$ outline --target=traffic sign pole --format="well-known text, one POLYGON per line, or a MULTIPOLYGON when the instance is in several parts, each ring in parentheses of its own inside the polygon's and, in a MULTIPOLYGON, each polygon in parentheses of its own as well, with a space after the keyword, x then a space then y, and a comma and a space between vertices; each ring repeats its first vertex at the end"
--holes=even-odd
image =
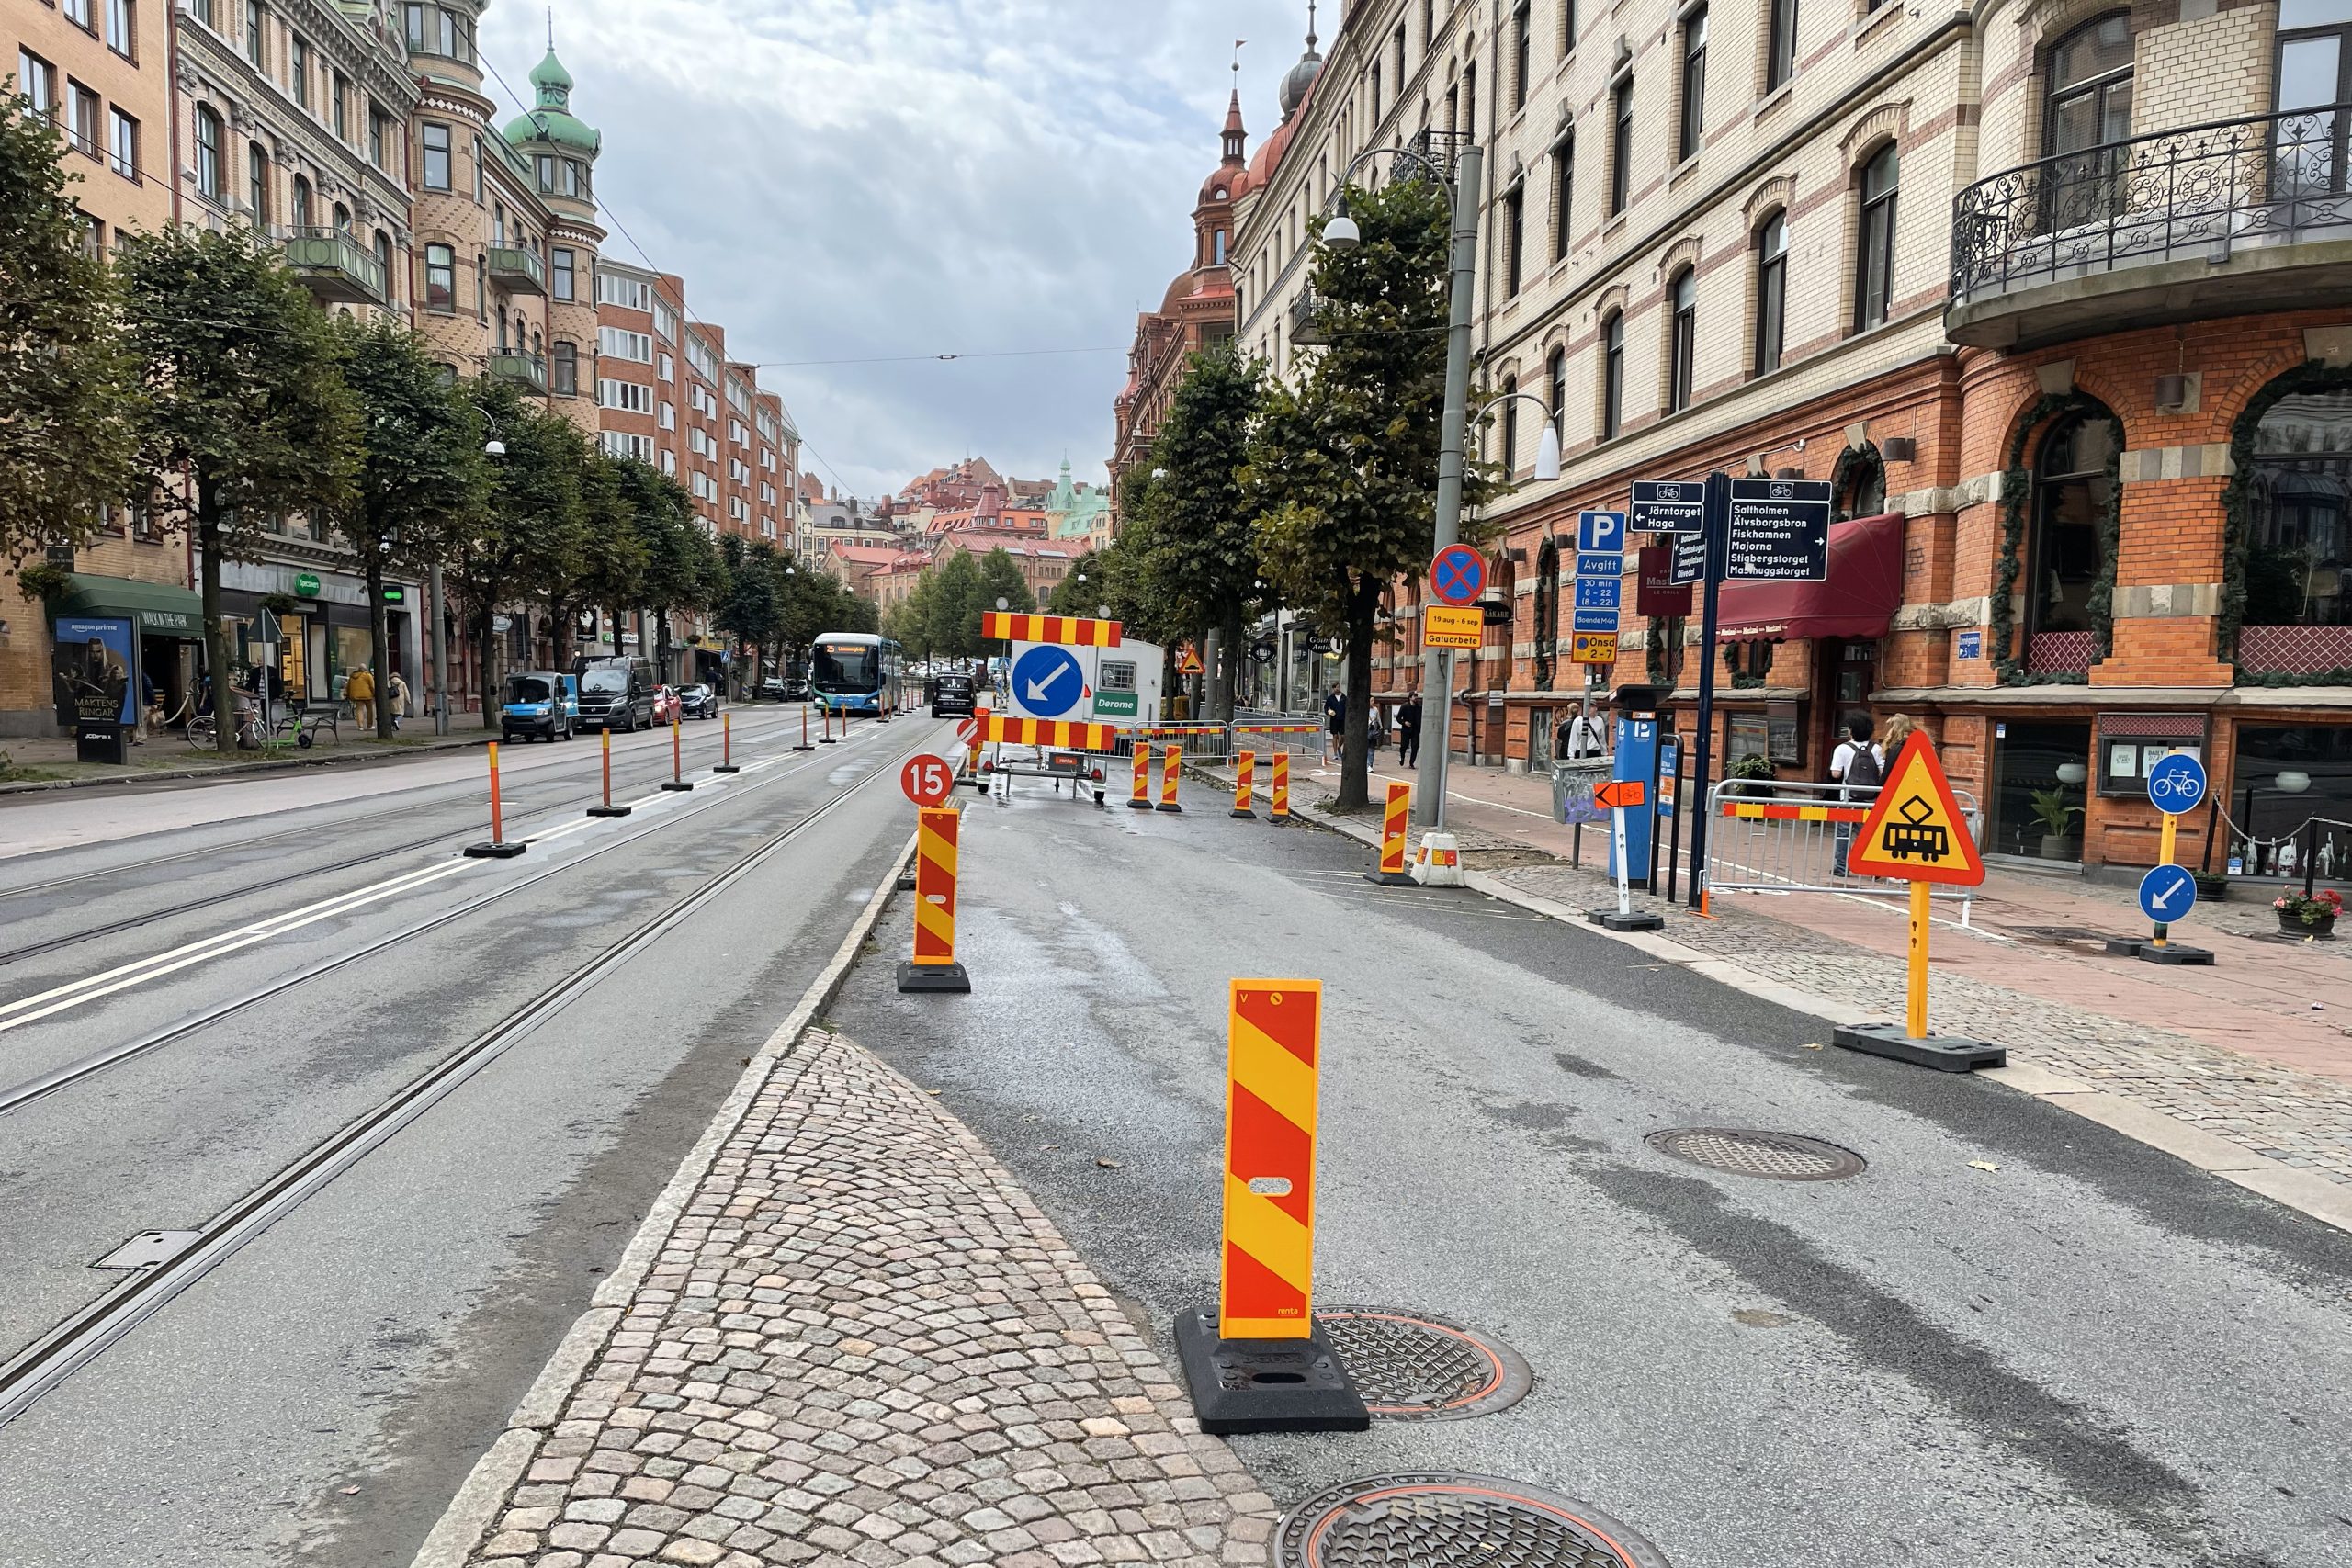
POLYGON ((1693 749, 1694 776, 1690 906, 1704 914, 1708 911, 1704 873, 1710 823, 1715 678, 1715 648, 1719 624, 1719 594, 1728 533, 1729 478, 1719 469, 1710 473, 1705 483, 1702 515, 1704 568, 1702 579, 1702 613, 1696 718, 1697 733, 1693 749))
MULTIPOLYGON (((2174 863, 2177 820, 2177 814, 2167 811, 2162 815, 2160 836, 2159 863, 2168 865, 2174 863)), ((2161 949, 2168 944, 2169 922, 2158 921, 2154 926, 2153 945, 2161 949)))
POLYGON ((1917 1043, 1928 1039, 1927 1019, 1928 1013, 1928 950, 1931 923, 1932 883, 1914 880, 1910 885, 1906 1010, 1906 1037, 1917 1043))

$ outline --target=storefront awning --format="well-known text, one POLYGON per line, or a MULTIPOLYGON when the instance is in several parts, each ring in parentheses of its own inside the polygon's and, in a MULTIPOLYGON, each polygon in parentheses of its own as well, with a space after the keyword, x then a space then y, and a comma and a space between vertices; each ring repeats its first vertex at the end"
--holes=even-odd
POLYGON ((1831 525, 1826 580, 1819 581, 1725 583, 1720 592, 1718 638, 1723 641, 1819 637, 1875 638, 1886 634, 1902 599, 1905 519, 1900 513, 1884 513, 1831 525))
POLYGON ((93 616, 112 616, 130 618, 140 635, 197 638, 203 636, 202 600, 198 593, 182 587, 117 577, 71 573, 71 588, 58 607, 72 614, 93 616))

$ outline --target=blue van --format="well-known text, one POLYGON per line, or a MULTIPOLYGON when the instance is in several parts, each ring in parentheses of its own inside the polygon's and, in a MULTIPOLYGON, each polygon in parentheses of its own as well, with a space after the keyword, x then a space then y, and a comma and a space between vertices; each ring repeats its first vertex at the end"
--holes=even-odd
POLYGON ((523 671, 507 676, 502 716, 502 732, 505 740, 535 737, 555 740, 569 740, 577 730, 579 722, 578 678, 547 671, 523 671))

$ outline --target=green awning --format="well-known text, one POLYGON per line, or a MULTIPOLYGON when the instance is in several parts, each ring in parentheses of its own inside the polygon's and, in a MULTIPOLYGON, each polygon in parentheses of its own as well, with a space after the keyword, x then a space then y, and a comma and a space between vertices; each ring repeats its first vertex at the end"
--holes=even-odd
POLYGON ((57 608, 76 615, 130 618, 140 634, 198 639, 203 636, 201 595, 183 587, 110 576, 73 573, 70 590, 57 608))

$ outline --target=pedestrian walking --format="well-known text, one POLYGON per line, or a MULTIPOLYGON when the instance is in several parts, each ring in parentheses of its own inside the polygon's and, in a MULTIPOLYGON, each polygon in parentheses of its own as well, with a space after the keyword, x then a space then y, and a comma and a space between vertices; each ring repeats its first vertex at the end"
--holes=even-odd
POLYGON ((1878 742, 1878 748, 1883 761, 1898 757, 1905 741, 1920 728, 1917 720, 1907 715, 1897 715, 1889 721, 1878 742))
POLYGON ((374 729, 376 724, 375 701, 377 694, 375 679, 371 671, 364 665, 352 671, 346 681, 345 696, 352 705, 357 726, 362 732, 374 729))
POLYGON ((1417 761, 1422 719, 1421 703, 1418 692, 1408 694, 1396 711, 1396 720, 1399 767, 1407 769, 1414 767, 1417 761))
POLYGON ((408 715, 411 702, 411 692, 401 671, 395 669, 388 679, 387 691, 392 726, 395 732, 399 730, 401 719, 408 715))
POLYGON ((1374 766, 1377 766, 1377 752, 1389 736, 1385 705, 1374 705, 1368 716, 1367 732, 1367 761, 1374 766))
POLYGON ((1579 709, 1562 721, 1555 733, 1554 756, 1558 760, 1572 761, 1600 758, 1606 754, 1607 727, 1599 716, 1579 709))
MULTIPOLYGON (((1866 713, 1856 712, 1849 716, 1846 727, 1848 739, 1834 752, 1829 770, 1832 781, 1841 785, 1840 799, 1848 804, 1873 801, 1883 780, 1884 752, 1872 740, 1872 722, 1866 713)), ((1833 874, 1841 879, 1849 875, 1848 862, 1856 825, 1840 821, 1834 831, 1833 874)))
POLYGON ((1346 716, 1346 698, 1340 690, 1336 687, 1327 694, 1324 705, 1326 738, 1325 761, 1329 762, 1343 755, 1343 743, 1346 716))

